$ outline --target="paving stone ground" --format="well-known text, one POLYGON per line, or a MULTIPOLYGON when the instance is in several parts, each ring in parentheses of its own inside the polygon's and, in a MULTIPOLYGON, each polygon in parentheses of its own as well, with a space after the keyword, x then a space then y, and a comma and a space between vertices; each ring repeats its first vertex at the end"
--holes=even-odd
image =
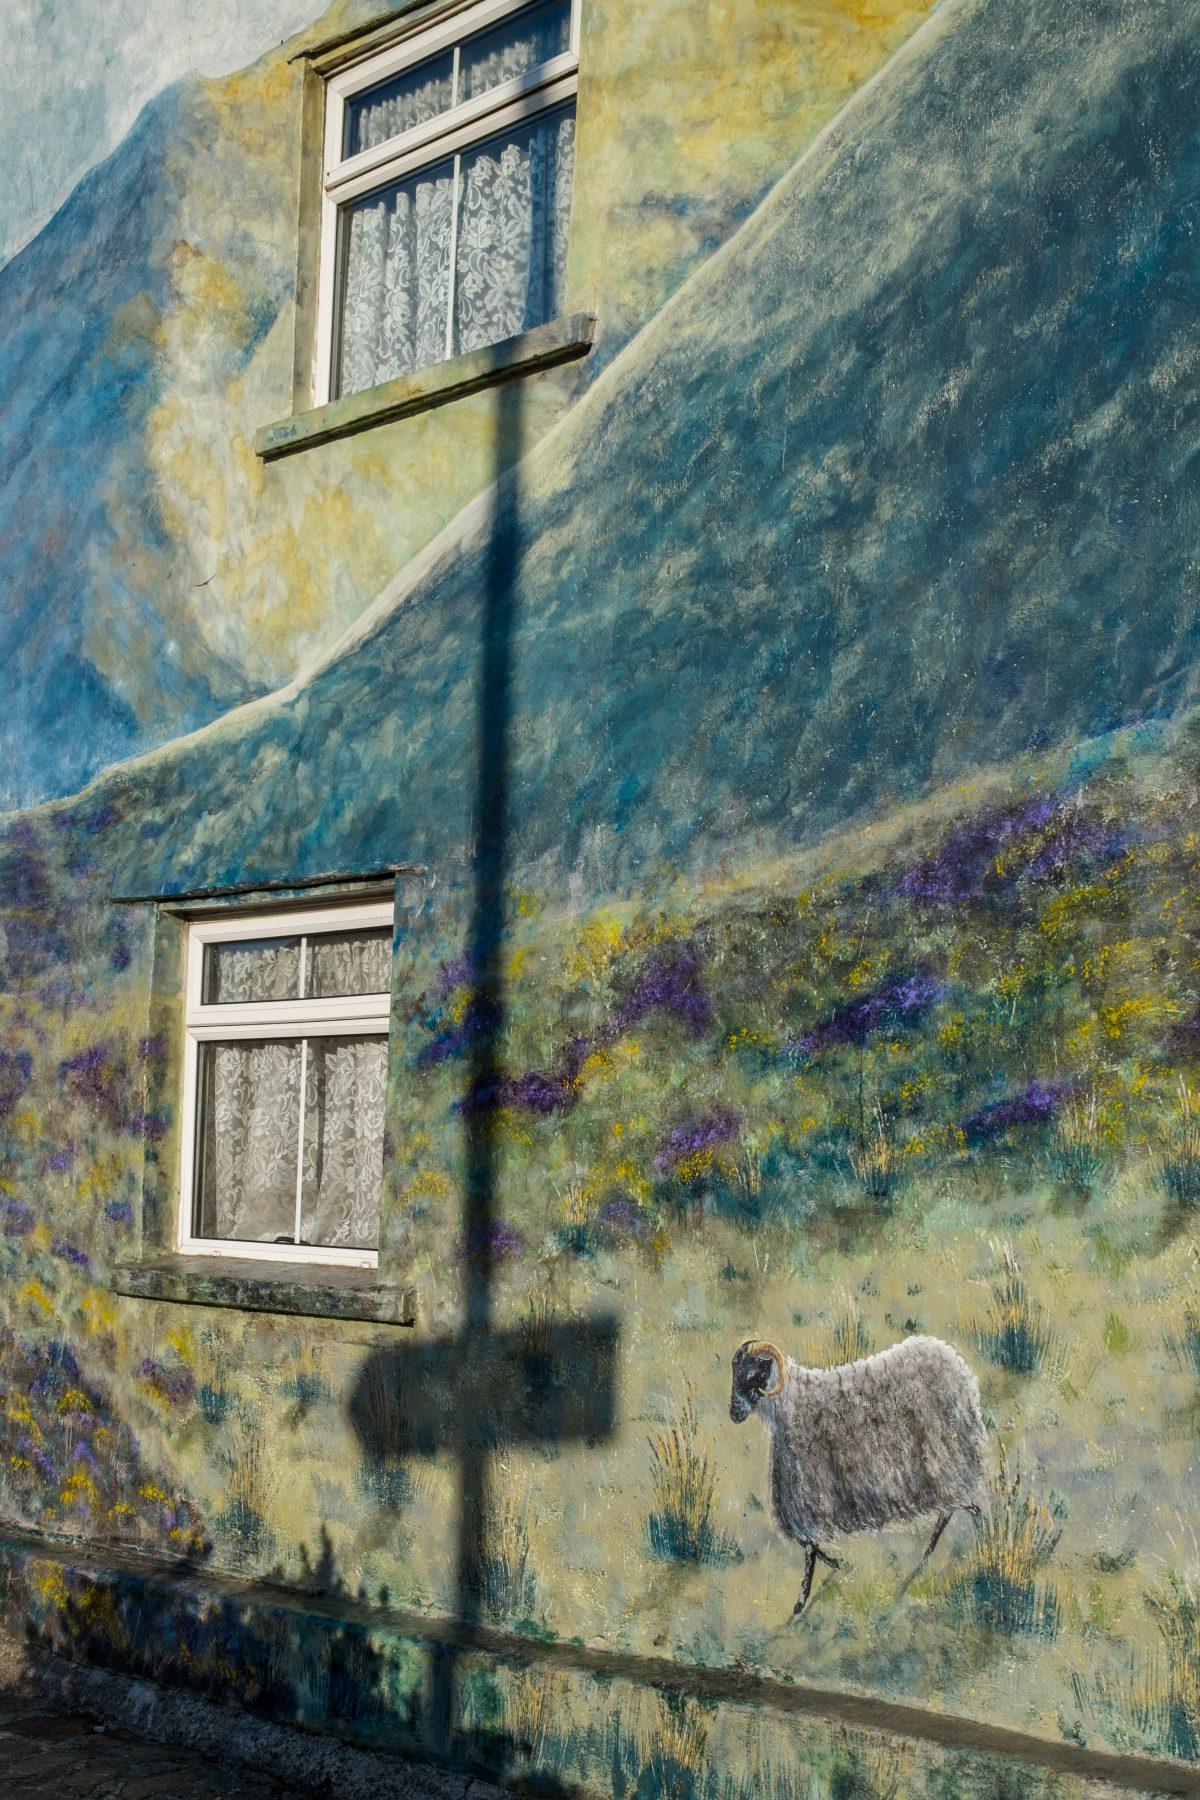
POLYGON ((79 1795, 101 1800, 269 1800, 284 1796, 348 1800, 511 1800, 511 1796, 477 1778, 339 1744, 335 1740, 257 1721, 237 1711, 186 1698, 144 1682, 70 1664, 33 1650, 0 1628, 0 1799, 73 1800, 79 1795))
POLYGON ((95 1800, 173 1800, 174 1795, 193 1800, 265 1800, 306 1790, 179 1749, 143 1742, 134 1735, 83 1714, 48 1712, 42 1702, 0 1697, 0 1794, 50 1800, 92 1795, 95 1800))

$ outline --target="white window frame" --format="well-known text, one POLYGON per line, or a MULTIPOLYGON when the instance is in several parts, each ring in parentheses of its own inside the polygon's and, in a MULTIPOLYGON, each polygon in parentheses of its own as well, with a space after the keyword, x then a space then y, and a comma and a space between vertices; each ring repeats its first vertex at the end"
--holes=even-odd
MULTIPOLYGON (((300 983, 303 989, 307 939, 325 933, 394 926, 394 907, 391 900, 201 919, 190 923, 186 956, 181 1153, 177 1246, 182 1254, 293 1263, 377 1268, 379 1251, 205 1238, 194 1236, 200 1045, 206 1042, 253 1038, 304 1039, 317 1036, 388 1035, 391 994, 255 1002, 203 1003, 204 952, 208 945, 266 938, 297 937, 302 938, 300 983)), ((297 1161, 297 1215, 300 1203, 300 1177, 303 1164, 303 1107, 297 1161)), ((305 1054, 302 1050, 301 1088, 304 1092, 305 1054)))
POLYGON ((479 0, 459 7, 430 26, 326 78, 317 316, 313 404, 326 405, 333 396, 338 284, 338 215, 340 207, 423 167, 452 160, 454 168, 450 288, 444 361, 451 357, 454 310, 454 248, 463 150, 573 99, 577 96, 581 0, 572 0, 569 48, 524 75, 514 77, 378 146, 347 158, 342 155, 346 104, 349 98, 450 46, 455 46, 453 79, 458 80, 458 42, 523 11, 531 0, 479 0))

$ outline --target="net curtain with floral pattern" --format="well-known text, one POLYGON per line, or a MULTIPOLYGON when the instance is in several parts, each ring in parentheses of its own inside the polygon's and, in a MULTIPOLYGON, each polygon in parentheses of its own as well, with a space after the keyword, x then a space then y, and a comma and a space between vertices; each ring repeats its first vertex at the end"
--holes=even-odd
MULTIPOLYGON (((200 1237, 265 1242, 296 1242, 297 1175, 300 1192, 300 1243, 361 1250, 377 1245, 387 1067, 387 1039, 380 1035, 314 1035, 290 1038, 207 1042, 200 1047, 201 1118, 196 1223, 200 1237)), ((389 987, 391 930, 328 933, 308 940, 303 957, 298 937, 213 945, 207 954, 206 1003, 216 1005, 309 998, 381 993, 389 987)))
POLYGON ((421 171, 349 205, 343 214, 344 263, 339 365, 339 392, 354 393, 456 354, 482 347, 546 322, 562 309, 574 158, 575 108, 566 106, 463 153, 457 168, 452 160, 421 171), (453 301, 450 292, 456 178, 458 190, 453 301))

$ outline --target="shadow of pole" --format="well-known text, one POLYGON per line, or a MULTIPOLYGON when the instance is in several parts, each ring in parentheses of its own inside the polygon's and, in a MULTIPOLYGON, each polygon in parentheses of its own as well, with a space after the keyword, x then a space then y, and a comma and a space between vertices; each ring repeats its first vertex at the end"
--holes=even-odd
MULTIPOLYGON (((464 1103, 464 1164, 462 1241, 463 1301, 460 1347, 472 1367, 485 1363, 493 1325, 499 1155, 497 1116, 506 1010, 503 952, 506 928, 513 636, 519 532, 522 387, 511 381, 499 390, 497 405, 495 495, 482 606, 476 738, 476 787, 473 814, 473 884, 469 955, 477 1029, 472 1041, 464 1103)), ((494 1478, 491 1457, 473 1429, 461 1455, 455 1586, 458 1615, 467 1624, 477 1622, 494 1478)), ((437 1744, 449 1753, 456 1728, 455 1658, 449 1646, 437 1650, 433 1674, 432 1721, 437 1744)))
MULTIPOLYGON (((378 1469, 450 1453, 457 1461, 459 1490, 453 1602, 456 1620, 468 1630, 496 1614, 488 1583, 491 1529, 496 1518, 494 1456, 507 1445, 594 1445, 611 1437, 615 1425, 618 1321, 609 1314, 542 1320, 537 1333, 496 1325, 495 1287, 498 1253, 506 1010, 505 975, 510 825, 510 742, 520 541, 521 390, 516 382, 498 390, 495 500, 486 554, 476 708, 476 760, 468 943, 471 1033, 459 1114, 463 1133, 463 1195, 459 1259, 463 1286, 459 1330, 373 1351, 361 1369, 349 1405, 350 1418, 368 1461, 378 1469)), ((501 1768, 519 1747, 502 1731, 468 1728, 457 1692, 462 1643, 434 1642, 424 1732, 426 1748, 447 1761, 501 1768)))

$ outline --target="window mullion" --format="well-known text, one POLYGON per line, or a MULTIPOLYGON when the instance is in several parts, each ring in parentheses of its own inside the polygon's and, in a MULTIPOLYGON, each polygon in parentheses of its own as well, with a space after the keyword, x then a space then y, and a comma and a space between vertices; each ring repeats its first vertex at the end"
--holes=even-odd
POLYGON ((305 1124, 307 1100, 307 1078, 308 1038, 304 1036, 301 1040, 301 1057, 299 1083, 297 1165, 295 1189, 295 1205, 293 1242, 298 1246, 301 1241, 303 1180, 305 1140, 305 1124))
POLYGON ((453 354, 453 342, 457 259, 460 200, 461 166, 461 152, 455 152, 454 162, 448 279, 447 318, 445 345, 445 355, 448 360, 453 354))

